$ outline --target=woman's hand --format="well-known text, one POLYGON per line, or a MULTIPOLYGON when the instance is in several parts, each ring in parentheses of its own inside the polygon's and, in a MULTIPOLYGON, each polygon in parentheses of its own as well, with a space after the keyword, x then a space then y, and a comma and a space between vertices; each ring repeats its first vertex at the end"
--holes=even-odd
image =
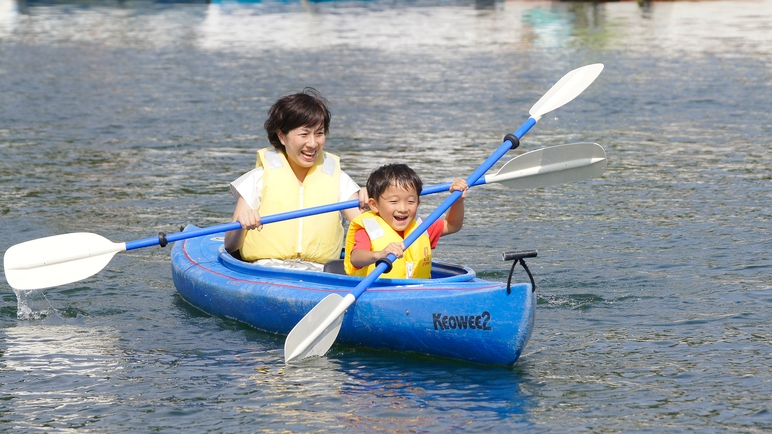
POLYGON ((363 212, 369 210, 369 206, 368 202, 369 198, 367 191, 367 189, 363 187, 359 190, 358 194, 359 206, 359 210, 363 212))
POLYGON ((236 217, 236 221, 240 223, 243 229, 249 230, 256 229, 259 231, 262 229, 261 217, 257 210, 251 209, 247 209, 242 212, 236 217))
POLYGON ((232 221, 238 221, 241 225, 241 229, 226 232, 224 243, 225 247, 228 252, 233 253, 241 249, 248 229, 256 229, 260 230, 262 227, 261 218, 258 212, 250 207, 242 197, 239 197, 233 214, 232 221))

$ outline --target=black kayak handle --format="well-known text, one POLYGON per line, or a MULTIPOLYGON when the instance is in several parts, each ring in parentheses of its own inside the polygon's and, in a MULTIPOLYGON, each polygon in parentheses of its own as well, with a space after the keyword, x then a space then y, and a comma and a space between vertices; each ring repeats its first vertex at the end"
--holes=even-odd
POLYGON ((535 292, 536 287, 534 279, 523 258, 530 258, 537 257, 538 253, 536 250, 525 250, 521 251, 502 252, 502 259, 505 261, 512 260, 513 262, 509 275, 507 283, 507 294, 511 294, 511 281, 514 269, 518 262, 519 262, 527 273, 531 282, 532 288, 532 292, 535 292))

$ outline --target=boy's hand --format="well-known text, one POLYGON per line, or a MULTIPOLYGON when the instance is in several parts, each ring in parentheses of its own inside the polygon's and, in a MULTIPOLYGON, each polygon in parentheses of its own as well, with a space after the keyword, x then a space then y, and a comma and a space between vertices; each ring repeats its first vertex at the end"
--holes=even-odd
POLYGON ((404 247, 403 243, 394 242, 387 245, 384 249, 377 253, 378 259, 386 258, 389 253, 394 254, 397 258, 401 258, 404 253, 404 247))
POLYGON ((371 251, 363 249, 355 249, 351 252, 350 257, 351 263, 354 267, 359 268, 365 267, 387 257, 390 253, 395 255, 398 258, 402 258, 404 251, 403 243, 399 242, 389 243, 382 251, 371 251))
POLYGON ((453 182, 450 187, 449 191, 451 192, 458 191, 463 191, 461 198, 465 198, 468 190, 468 186, 466 181, 462 178, 458 178, 453 181, 453 182))

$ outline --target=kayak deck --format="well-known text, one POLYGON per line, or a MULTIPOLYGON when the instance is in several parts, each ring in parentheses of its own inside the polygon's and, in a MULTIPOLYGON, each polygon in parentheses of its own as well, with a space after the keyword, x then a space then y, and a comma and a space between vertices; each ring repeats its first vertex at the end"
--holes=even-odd
MULTIPOLYGON (((342 344, 425 354, 487 364, 513 365, 530 338, 534 323, 535 297, 529 283, 513 284, 508 295, 506 284, 479 279, 469 267, 433 262, 432 279, 378 279, 349 309, 345 315, 337 341, 342 344)), ((363 278, 322 272, 267 267, 237 260, 224 250, 222 234, 176 242, 172 250, 172 267, 174 283, 182 297, 192 305, 212 315, 231 318, 268 332, 286 335, 318 302, 331 293, 348 294, 363 278)))

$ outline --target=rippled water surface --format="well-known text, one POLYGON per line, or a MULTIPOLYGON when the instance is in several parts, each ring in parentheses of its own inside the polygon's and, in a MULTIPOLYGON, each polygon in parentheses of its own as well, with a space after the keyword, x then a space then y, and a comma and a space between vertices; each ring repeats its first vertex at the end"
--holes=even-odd
MULTIPOLYGON (((763 432, 772 429, 772 319, 772 117, 772 1, 576 2, 461 0, 203 3, 0 0, 0 251, 26 240, 70 232, 95 232, 114 241, 131 241, 189 224, 205 226, 229 222, 233 204, 226 184, 253 166, 256 148, 268 146, 262 126, 268 106, 280 95, 314 85, 330 99, 333 118, 327 149, 342 156, 343 167, 361 184, 376 166, 397 160, 410 163, 430 185, 467 175, 528 118, 529 109, 565 72, 588 63, 605 63, 604 73, 578 99, 541 119, 510 156, 547 146, 584 141, 600 142, 608 152, 609 168, 601 178, 545 189, 519 191, 493 185, 471 190, 464 230, 440 243, 436 256, 473 267, 482 278, 505 281, 509 267, 499 259, 502 250, 539 249, 539 257, 528 262, 538 283, 537 327, 524 354, 513 369, 482 367, 434 359, 340 347, 303 367, 283 367, 283 338, 262 333, 235 322, 205 315, 179 298, 172 283, 168 248, 151 247, 117 255, 100 274, 66 286, 17 295, 0 279, 0 427, 7 432, 60 432, 75 429, 98 432, 198 431, 222 432, 287 431, 573 431, 614 432, 679 430, 763 432)), ((442 198, 426 197, 421 206, 426 215, 442 198)))

